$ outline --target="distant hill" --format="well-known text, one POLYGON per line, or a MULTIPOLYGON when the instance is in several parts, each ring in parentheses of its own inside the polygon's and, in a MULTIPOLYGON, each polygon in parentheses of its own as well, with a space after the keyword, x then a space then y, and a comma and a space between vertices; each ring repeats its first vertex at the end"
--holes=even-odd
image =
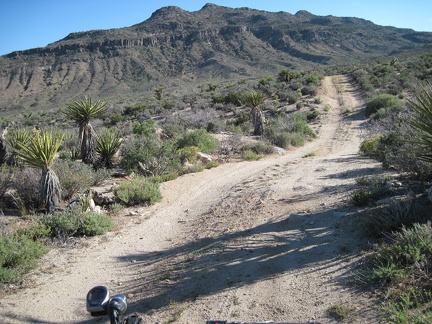
POLYGON ((124 28, 73 33, 64 38, 45 47, 14 52, 0 57, 0 109, 5 113, 34 110, 38 107, 64 107, 66 101, 89 94, 99 98, 119 100, 138 97, 147 89, 162 83, 171 85, 204 82, 214 79, 243 78, 274 73, 285 67, 292 69, 304 69, 342 64, 398 54, 432 44, 432 33, 376 25, 369 21, 357 18, 314 15, 306 11, 299 11, 295 15, 285 12, 274 13, 246 8, 235 9, 207 3, 200 11, 189 12, 173 6, 162 8, 154 12, 150 18, 138 24, 124 28))

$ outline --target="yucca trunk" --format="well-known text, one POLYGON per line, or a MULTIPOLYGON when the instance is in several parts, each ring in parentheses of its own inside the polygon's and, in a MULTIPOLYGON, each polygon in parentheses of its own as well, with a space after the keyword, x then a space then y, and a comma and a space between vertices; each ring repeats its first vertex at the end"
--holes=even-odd
POLYGON ((254 135, 259 136, 263 135, 264 133, 264 127, 265 121, 264 114, 262 110, 256 107, 252 109, 252 116, 254 127, 254 135))
POLYGON ((56 174, 53 169, 48 168, 43 169, 41 178, 40 182, 41 186, 40 185, 41 190, 40 194, 41 196, 41 200, 44 204, 46 214, 47 213, 53 213, 57 207, 58 207, 61 195, 61 189, 58 176, 56 174))
POLYGON ((87 123, 85 125, 81 127, 80 133, 81 155, 82 161, 87 164, 94 164, 96 160, 96 151, 95 136, 94 131, 91 125, 87 123))

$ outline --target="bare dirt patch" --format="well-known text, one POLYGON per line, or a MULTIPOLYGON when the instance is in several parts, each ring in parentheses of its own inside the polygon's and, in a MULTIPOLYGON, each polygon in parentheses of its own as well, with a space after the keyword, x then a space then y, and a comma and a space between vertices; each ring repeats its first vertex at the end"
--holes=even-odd
POLYGON ((256 162, 226 163, 217 168, 187 175, 162 185, 163 201, 152 207, 124 211, 126 223, 121 230, 99 237, 83 240, 78 248, 54 249, 40 261, 40 267, 29 276, 28 287, 4 296, 0 302, 0 316, 2 323, 107 323, 109 318, 91 318, 85 310, 85 296, 89 289, 100 284, 107 285, 113 293, 127 294, 130 312, 139 312, 147 323, 203 323, 210 318, 242 321, 333 322, 326 311, 333 305, 346 305, 353 308, 352 322, 378 322, 371 297, 353 289, 352 274, 360 259, 358 254, 363 244, 353 223, 359 211, 349 204, 350 193, 355 187, 355 179, 360 176, 384 173, 378 162, 357 155, 364 121, 361 96, 345 76, 325 77, 319 97, 331 108, 315 127, 319 138, 281 156, 272 156, 256 162))

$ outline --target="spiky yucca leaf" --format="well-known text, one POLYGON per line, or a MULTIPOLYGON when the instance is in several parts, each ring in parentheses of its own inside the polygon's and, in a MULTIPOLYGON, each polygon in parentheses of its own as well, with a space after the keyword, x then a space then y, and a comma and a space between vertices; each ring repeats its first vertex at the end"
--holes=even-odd
POLYGON ((72 102, 68 104, 66 108, 63 112, 67 117, 72 119, 75 123, 81 127, 89 122, 93 118, 99 117, 103 113, 107 110, 107 102, 102 100, 98 100, 94 103, 89 96, 84 100, 77 100, 72 102))
POLYGON ((53 164, 55 156, 58 151, 63 139, 63 134, 57 134, 51 131, 46 131, 42 130, 40 131, 35 131, 32 137, 27 144, 21 142, 17 142, 17 146, 14 150, 17 155, 26 163, 33 166, 38 167, 44 170, 50 168, 53 164))
POLYGON ((251 92, 253 93, 246 94, 244 97, 244 103, 248 106, 254 108, 255 108, 260 105, 264 102, 265 98, 264 94, 263 94, 259 92, 251 92))
POLYGON ((16 130, 9 131, 6 137, 6 141, 10 146, 13 150, 14 149, 18 148, 18 143, 23 143, 21 144, 26 145, 29 141, 33 133, 29 130, 23 129, 14 129, 16 130))
POLYGON ((96 133, 96 151, 99 156, 101 161, 106 167, 112 167, 113 158, 120 148, 122 142, 120 133, 116 131, 111 131, 106 129, 100 134, 96 133))
POLYGON ((428 89, 424 86, 422 86, 422 90, 420 94, 416 95, 416 100, 408 100, 409 104, 416 113, 416 116, 410 119, 409 122, 418 135, 415 141, 409 141, 417 147, 413 153, 421 160, 432 163, 432 87, 430 83, 428 83, 428 89))

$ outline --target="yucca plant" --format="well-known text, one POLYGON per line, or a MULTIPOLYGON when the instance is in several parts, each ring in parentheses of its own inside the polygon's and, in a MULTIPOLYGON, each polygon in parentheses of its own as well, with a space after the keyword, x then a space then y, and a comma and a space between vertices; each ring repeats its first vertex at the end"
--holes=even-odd
POLYGON ((107 102, 100 100, 93 102, 89 96, 85 100, 77 100, 69 103, 63 113, 74 121, 79 128, 79 141, 81 149, 81 158, 84 163, 93 164, 96 162, 96 147, 95 134, 93 128, 90 123, 91 119, 101 116, 107 109, 107 102))
POLYGON ((409 120, 409 123, 418 134, 415 141, 410 141, 410 143, 414 144, 414 148, 413 152, 419 159, 432 164, 432 87, 430 83, 427 83, 428 89, 424 86, 422 86, 422 90, 419 94, 415 96, 416 100, 408 100, 408 102, 416 114, 414 117, 409 120))
POLYGON ((98 162, 106 168, 110 168, 112 167, 115 154, 119 151, 122 142, 120 133, 116 131, 111 131, 106 129, 100 134, 96 133, 96 151, 99 157, 99 161, 98 162))
POLYGON ((12 150, 8 163, 13 166, 17 166, 18 162, 16 153, 16 149, 19 149, 18 144, 22 144, 22 145, 26 146, 28 142, 29 142, 32 135, 32 131, 25 129, 15 129, 8 132, 6 137, 5 138, 7 143, 11 148, 12 150))
POLYGON ((245 95, 243 100, 244 100, 245 105, 251 107, 251 111, 254 127, 254 135, 256 135, 261 136, 264 132, 264 128, 265 120, 263 111, 258 107, 264 102, 265 98, 265 97, 262 93, 258 92, 254 92, 245 95))
POLYGON ((33 167, 41 168, 42 174, 40 182, 40 190, 41 200, 44 205, 46 213, 52 213, 59 204, 59 202, 61 195, 61 189, 57 175, 52 168, 54 161, 56 155, 62 142, 63 138, 63 134, 57 134, 51 131, 39 130, 41 131, 34 131, 28 143, 16 142, 16 147, 14 150, 18 157, 21 158, 23 162, 33 167))

